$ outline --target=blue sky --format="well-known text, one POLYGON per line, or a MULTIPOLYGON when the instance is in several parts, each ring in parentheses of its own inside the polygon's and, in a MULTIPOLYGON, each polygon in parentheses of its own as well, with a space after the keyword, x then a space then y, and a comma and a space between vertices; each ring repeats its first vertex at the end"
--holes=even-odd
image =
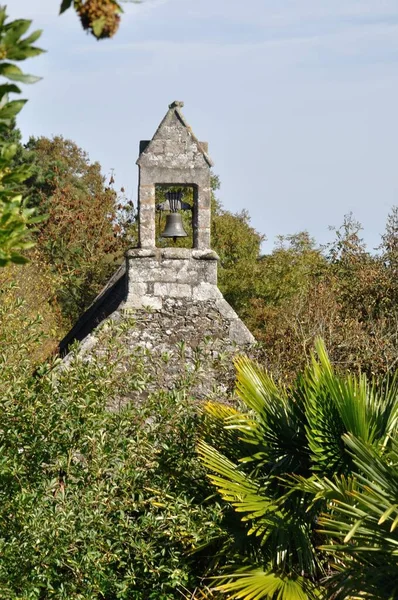
POLYGON ((11 17, 32 18, 35 27, 45 30, 41 43, 48 53, 27 63, 27 71, 44 77, 40 83, 24 88, 29 101, 18 121, 24 136, 62 134, 87 150, 92 160, 99 160, 106 175, 114 167, 117 181, 136 200, 138 140, 150 139, 172 100, 184 100, 184 114, 199 139, 209 141, 209 151, 222 184, 219 196, 225 207, 233 211, 248 208, 254 226, 268 237, 263 250, 271 251, 276 236, 307 229, 321 244, 332 238, 327 226, 341 224, 345 213, 351 212, 362 222, 369 249, 377 246, 390 208, 398 202, 397 146, 398 142, 398 3, 394 0, 146 0, 141 4, 126 4, 121 27, 115 39, 98 42, 84 33, 75 14, 71 11, 58 18, 59 0, 12 0, 7 9, 11 17))

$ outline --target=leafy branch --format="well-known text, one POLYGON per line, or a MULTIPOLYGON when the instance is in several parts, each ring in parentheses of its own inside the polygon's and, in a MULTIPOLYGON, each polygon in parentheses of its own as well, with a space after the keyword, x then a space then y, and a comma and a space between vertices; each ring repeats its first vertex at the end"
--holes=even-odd
POLYGON ((27 207, 26 202, 18 191, 18 187, 30 174, 29 169, 23 165, 16 168, 12 163, 18 149, 17 144, 10 141, 14 120, 25 104, 27 100, 9 100, 9 94, 21 94, 21 89, 14 83, 9 82, 33 83, 41 79, 24 73, 14 62, 40 55, 44 51, 33 45, 41 35, 41 31, 36 31, 23 38, 31 25, 31 21, 19 19, 7 23, 7 16, 4 6, 0 10, 0 76, 9 81, 0 84, 0 266, 6 266, 9 262, 23 263, 28 260, 20 253, 34 245, 29 238, 29 227, 45 218, 44 216, 35 216, 35 210, 27 207))

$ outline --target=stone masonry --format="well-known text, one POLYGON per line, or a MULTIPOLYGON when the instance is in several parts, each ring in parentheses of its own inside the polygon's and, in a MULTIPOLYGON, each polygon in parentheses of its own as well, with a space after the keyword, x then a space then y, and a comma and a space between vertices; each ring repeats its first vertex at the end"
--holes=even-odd
POLYGON ((207 143, 198 141, 181 112, 183 102, 173 102, 151 141, 140 142, 138 201, 139 248, 128 249, 125 266, 120 268, 95 301, 60 345, 64 353, 74 340, 81 340, 81 354, 102 353, 101 330, 108 321, 119 322, 133 318, 135 324, 122 333, 119 341, 132 351, 145 349, 148 368, 154 370, 154 385, 172 388, 182 369, 194 369, 198 349, 206 347, 207 366, 197 390, 198 398, 205 397, 220 374, 213 366, 220 356, 230 356, 228 364, 232 365, 232 356, 239 352, 247 352, 254 342, 253 336, 224 298, 217 286, 217 271, 218 255, 210 248, 211 194, 211 160, 207 153, 207 143), (156 248, 155 229, 155 191, 157 186, 190 186, 194 190, 192 214, 193 248, 156 248), (163 370, 152 366, 159 363, 155 356, 170 356, 163 370), (180 344, 184 345, 184 367, 175 347, 180 344))
MULTIPOLYGON (((223 297, 217 286, 217 265, 218 257, 216 253, 210 250, 191 250, 183 248, 155 248, 151 249, 132 249, 127 252, 127 297, 124 305, 124 309, 143 309, 148 308, 162 312, 166 300, 180 300, 193 306, 197 303, 203 303, 210 301, 223 318, 229 321, 229 326, 224 334, 237 344, 249 344, 254 341, 253 337, 246 327, 223 297)), ((204 310, 203 317, 207 316, 204 310)))
POLYGON ((207 154, 207 143, 199 142, 186 122, 181 112, 182 102, 175 101, 169 106, 169 110, 154 135, 150 142, 141 142, 140 147, 142 151, 137 161, 139 168, 139 185, 138 202, 139 224, 139 244, 141 248, 152 248, 156 246, 155 239, 155 186, 161 184, 177 185, 181 186, 188 185, 192 187, 194 191, 193 227, 194 231, 194 249, 210 249, 211 193, 211 182, 210 169, 213 163, 207 154))

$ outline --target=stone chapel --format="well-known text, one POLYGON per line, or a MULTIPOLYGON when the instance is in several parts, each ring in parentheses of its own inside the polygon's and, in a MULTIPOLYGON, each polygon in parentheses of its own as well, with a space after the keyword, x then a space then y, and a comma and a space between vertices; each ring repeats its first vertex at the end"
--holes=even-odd
MULTIPOLYGON (((120 267, 95 300, 60 344, 61 353, 65 355, 73 342, 79 341, 79 353, 83 356, 100 351, 100 332, 107 322, 133 318, 134 323, 124 336, 123 341, 133 351, 139 348, 147 350, 147 360, 151 362, 151 355, 168 353, 173 358, 175 344, 185 344, 187 361, 205 343, 209 356, 230 355, 247 350, 254 342, 253 336, 224 298, 217 286, 217 255, 211 248, 211 172, 212 162, 208 154, 208 144, 196 138, 181 111, 184 103, 176 101, 170 105, 167 113, 150 141, 140 141, 138 163, 139 176, 137 211, 139 239, 138 246, 127 251, 124 264, 120 267), (176 207, 186 209, 192 220, 192 247, 176 247, 171 239, 167 247, 159 243, 156 232, 156 220, 159 209, 170 210, 173 196, 164 195, 170 200, 156 204, 156 197, 161 189, 191 190, 192 205, 182 202, 176 207)), ((164 377, 168 387, 173 385, 171 374, 178 370, 171 359, 166 370, 171 377, 164 377)), ((212 376, 208 373, 206 377, 208 389, 212 376)))

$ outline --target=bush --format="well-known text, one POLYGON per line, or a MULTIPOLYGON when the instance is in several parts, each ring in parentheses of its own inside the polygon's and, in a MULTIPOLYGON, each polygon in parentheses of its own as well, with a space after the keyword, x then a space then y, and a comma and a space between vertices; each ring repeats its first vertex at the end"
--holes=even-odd
POLYGON ((207 564, 206 559, 189 554, 198 544, 220 534, 221 511, 219 505, 205 501, 209 491, 194 452, 198 418, 195 403, 182 391, 160 392, 147 398, 144 402, 128 403, 118 411, 108 409, 118 401, 145 387, 147 379, 138 355, 130 355, 126 364, 128 350, 118 344, 119 326, 112 325, 103 331, 108 352, 85 361, 74 354, 67 367, 41 367, 40 376, 30 377, 28 359, 23 373, 2 380, 4 392, 0 401, 1 420, 0 443, 0 598, 25 600, 38 599, 157 599, 180 598, 182 589, 195 589, 207 564))

